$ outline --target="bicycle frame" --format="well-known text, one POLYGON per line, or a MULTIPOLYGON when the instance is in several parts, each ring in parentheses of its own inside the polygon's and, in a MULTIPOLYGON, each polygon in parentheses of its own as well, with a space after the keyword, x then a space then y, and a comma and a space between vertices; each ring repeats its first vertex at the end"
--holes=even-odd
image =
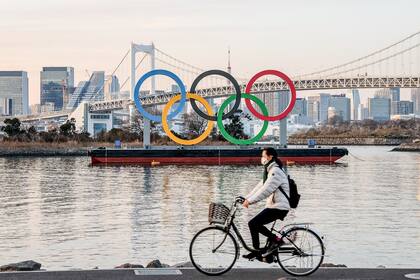
MULTIPOLYGON (((235 215, 238 207, 237 206, 238 201, 235 201, 231 207, 229 216, 223 226, 215 225, 215 226, 220 228, 227 232, 224 238, 221 242, 217 247, 213 249, 213 252, 217 251, 226 239, 227 235, 230 231, 232 229, 242 246, 247 250, 251 252, 256 252, 256 250, 248 246, 234 222, 235 215)), ((286 238, 293 247, 283 248, 285 249, 281 251, 295 250, 299 250, 297 251, 301 254, 301 250, 289 237, 285 235, 285 229, 289 227, 304 226, 303 228, 308 229, 308 225, 313 223, 297 223, 284 225, 279 231, 275 230, 275 225, 277 221, 274 222, 271 228, 271 232, 275 232, 279 234, 284 238, 286 238)), ((267 242, 266 245, 267 247, 267 242)))

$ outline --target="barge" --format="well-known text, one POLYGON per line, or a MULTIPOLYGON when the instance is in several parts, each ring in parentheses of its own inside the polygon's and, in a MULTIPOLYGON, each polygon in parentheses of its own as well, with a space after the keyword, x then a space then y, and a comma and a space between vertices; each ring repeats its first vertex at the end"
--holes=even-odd
MULTIPOLYGON (((166 146, 164 147, 138 148, 104 148, 102 147, 90 150, 88 154, 91 158, 92 165, 111 164, 135 164, 149 166, 162 165, 247 165, 260 164, 261 152, 264 147, 212 146, 198 146, 192 147, 166 146)), ((335 162, 342 157, 348 154, 347 148, 327 147, 321 148, 276 148, 280 159, 285 163, 308 164, 330 164, 335 162)))

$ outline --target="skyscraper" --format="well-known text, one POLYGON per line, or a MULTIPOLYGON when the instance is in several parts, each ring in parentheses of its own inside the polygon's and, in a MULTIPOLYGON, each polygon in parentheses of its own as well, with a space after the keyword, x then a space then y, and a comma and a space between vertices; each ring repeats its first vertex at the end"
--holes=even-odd
POLYGON ((391 114, 394 115, 406 115, 413 114, 413 108, 414 103, 410 101, 392 101, 391 104, 391 114))
POLYGON ((384 89, 377 90, 375 93, 375 97, 388 98, 392 100, 390 101, 400 101, 400 88, 382 88, 384 89))
POLYGON ((358 120, 362 121, 369 118, 369 112, 368 108, 364 108, 366 107, 362 104, 359 104, 358 111, 358 120))
POLYGON ((335 109, 335 113, 342 118, 343 121, 350 121, 351 115, 351 105, 350 98, 346 98, 345 94, 340 94, 338 95, 331 95, 330 100, 330 107, 336 108, 335 109))
POLYGON ((330 95, 325 93, 320 93, 319 111, 320 121, 322 122, 326 122, 328 118, 328 109, 330 101, 330 95))
POLYGON ((330 101, 330 95, 325 93, 320 93, 319 95, 313 96, 309 96, 308 99, 307 107, 308 117, 314 122, 326 122, 328 118, 328 109, 330 101))
POLYGON ((105 75, 104 71, 94 71, 90 77, 89 81, 84 81, 80 82, 72 95, 68 104, 66 108, 70 110, 74 110, 81 102, 98 101, 104 99, 104 87, 105 75))
POLYGON ((54 111, 62 110, 65 105, 65 100, 69 100, 70 91, 74 86, 74 71, 73 67, 43 67, 43 68, 40 74, 40 102, 41 106, 47 103, 54 104, 54 111))
POLYGON ((113 75, 107 75, 104 84, 104 99, 106 100, 110 100, 112 99, 111 95, 113 94, 111 93, 116 93, 120 91, 120 85, 117 76, 113 75))
POLYGON ((311 121, 315 123, 319 122, 319 97, 317 96, 309 96, 307 99, 307 113, 308 117, 311 121))
POLYGON ((357 120, 359 119, 358 112, 360 110, 358 110, 360 103, 360 99, 359 90, 357 89, 352 89, 351 91, 350 89, 350 94, 349 94, 351 102, 351 120, 357 120))
POLYGON ((23 71, 0 71, 0 115, 7 115, 11 116, 24 114, 25 115, 29 113, 28 86, 28 81, 27 72, 23 71))
POLYGON ((420 88, 416 88, 411 90, 411 100, 413 103, 413 113, 417 115, 420 115, 420 88))
POLYGON ((386 121, 390 119, 391 111, 391 99, 389 98, 379 97, 376 97, 372 98, 368 98, 369 118, 378 121, 386 121))
POLYGON ((307 116, 307 100, 304 98, 296 98, 296 102, 294 107, 291 113, 291 114, 295 114, 305 116, 307 116))
POLYGON ((390 88, 391 98, 392 101, 400 101, 400 88, 390 88))
MULTIPOLYGON (((273 116, 279 114, 285 110, 289 103, 290 97, 290 91, 288 90, 280 90, 282 91, 274 92, 270 92, 257 94, 256 96, 264 102, 268 110, 269 114, 269 115, 273 116)), ((262 113, 259 107, 254 105, 255 109, 259 112, 262 113)), ((241 103, 245 104, 245 101, 241 103)), ((233 102, 230 103, 233 104, 233 102)))

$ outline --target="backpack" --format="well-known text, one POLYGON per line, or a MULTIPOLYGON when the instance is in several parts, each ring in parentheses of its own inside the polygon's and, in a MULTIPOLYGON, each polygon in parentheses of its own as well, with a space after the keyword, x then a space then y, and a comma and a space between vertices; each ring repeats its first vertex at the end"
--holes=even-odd
POLYGON ((300 198, 300 194, 298 193, 297 186, 296 182, 281 168, 280 168, 287 176, 289 184, 289 189, 290 197, 286 194, 284 190, 279 185, 279 189, 284 195, 288 200, 291 208, 297 208, 300 198))

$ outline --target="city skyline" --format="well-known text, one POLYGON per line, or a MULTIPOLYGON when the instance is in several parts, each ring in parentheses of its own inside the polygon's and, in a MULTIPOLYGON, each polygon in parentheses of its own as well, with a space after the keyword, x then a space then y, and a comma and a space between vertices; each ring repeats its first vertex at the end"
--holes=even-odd
MULTIPOLYGON (((205 69, 216 68, 225 69, 227 65, 227 50, 230 45, 232 60, 232 71, 236 76, 249 77, 255 72, 265 68, 275 68, 292 75, 308 72, 353 59, 392 43, 407 35, 417 31, 420 21, 415 12, 420 3, 413 1, 402 1, 413 8, 403 11, 395 8, 402 4, 389 1, 341 1, 339 5, 332 1, 296 1, 292 3, 284 1, 268 1, 261 6, 243 5, 240 1, 201 3, 187 1, 182 5, 161 2, 123 1, 115 5, 114 1, 88 2, 48 1, 48 9, 29 1, 14 1, 3 8, 0 36, 7 39, 2 45, 0 70, 21 70, 28 71, 30 104, 39 103, 39 72, 45 66, 69 66, 75 68, 75 82, 86 80, 85 70, 111 72, 131 41, 142 43, 154 42, 163 49, 170 49, 172 54, 205 69), (348 14, 357 14, 357 21, 341 20, 343 9, 348 14), (375 5, 381 5, 381 15, 373 13, 375 5), (250 15, 259 25, 255 26, 246 19, 250 15), (377 33, 377 25, 385 32, 377 33), (204 39, 200 34, 205 31, 207 35, 204 39), (218 15, 218 21, 213 20, 214 14, 218 15), (159 9, 164 4, 169 9, 159 9), (331 29, 330 21, 336 22, 331 29), (359 9, 361 3, 365 9, 359 9), (278 33, 282 36, 271 36, 278 33), (393 23, 398 20, 398 26, 393 23)), ((370 92, 363 90, 360 97, 365 100, 370 92)), ((401 95, 407 100, 410 93, 404 90, 401 95)))

